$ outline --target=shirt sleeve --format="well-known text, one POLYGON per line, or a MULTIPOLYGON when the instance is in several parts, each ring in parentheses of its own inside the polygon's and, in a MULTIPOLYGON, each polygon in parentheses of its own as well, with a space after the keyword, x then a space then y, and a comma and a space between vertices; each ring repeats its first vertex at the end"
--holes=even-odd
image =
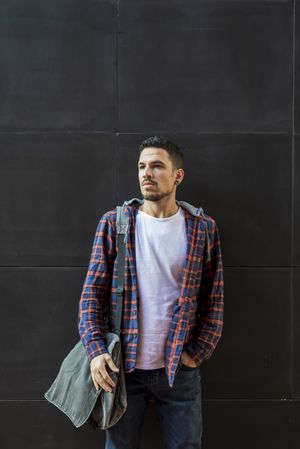
POLYGON ((109 300, 111 287, 115 246, 115 239, 112 225, 108 212, 101 217, 97 227, 93 243, 91 255, 79 303, 78 324, 78 328, 79 334, 86 351, 89 361, 101 354, 109 352, 107 348, 105 336, 105 321, 107 310, 107 304, 109 300))
POLYGON ((195 340, 183 348, 199 366, 205 360, 210 358, 221 336, 223 324, 224 304, 224 283, 222 257, 219 233, 218 228, 214 219, 212 229, 209 233, 208 231, 209 239, 206 244, 206 249, 203 264, 202 275, 198 299, 197 318, 197 332, 195 340))

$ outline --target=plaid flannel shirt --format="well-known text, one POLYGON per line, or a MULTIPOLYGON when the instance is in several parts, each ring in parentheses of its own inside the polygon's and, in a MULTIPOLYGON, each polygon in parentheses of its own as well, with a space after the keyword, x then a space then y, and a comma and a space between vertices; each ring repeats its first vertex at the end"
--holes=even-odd
MULTIPOLYGON (((202 208, 197 208, 183 201, 176 201, 177 205, 184 207, 187 238, 187 252, 184 267, 180 295, 174 307, 165 349, 165 369, 168 377, 169 387, 173 386, 175 375, 181 364, 181 354, 184 349, 198 366, 211 356, 221 336, 223 324, 224 298, 223 268, 219 234, 215 220, 204 212, 202 208)), ((79 303, 78 330, 89 360, 108 351, 105 338, 106 331, 111 330, 116 310, 118 262, 116 258, 118 247, 116 235, 116 224, 117 208, 106 213, 100 218, 95 235, 89 264, 79 303)), ((125 213, 129 215, 129 227, 126 240, 125 275, 123 310, 121 326, 121 334, 122 350, 125 372, 132 372, 135 367, 138 337, 138 315, 139 299, 137 286, 135 248, 135 227, 137 210, 144 200, 134 198, 123 203, 125 213)))

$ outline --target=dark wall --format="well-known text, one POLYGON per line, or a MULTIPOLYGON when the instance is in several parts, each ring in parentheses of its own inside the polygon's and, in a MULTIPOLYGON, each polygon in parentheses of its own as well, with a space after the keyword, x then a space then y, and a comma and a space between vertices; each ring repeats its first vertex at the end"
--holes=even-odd
MULTIPOLYGON (((4 449, 74 449, 103 447, 104 435, 89 428, 75 429, 67 418, 44 399, 43 394, 52 382, 63 358, 78 340, 77 321, 78 304, 98 220, 102 214, 124 200, 140 194, 137 181, 137 147, 145 137, 162 133, 183 148, 186 155, 185 178, 177 197, 200 207, 216 219, 221 236, 225 279, 225 316, 223 337, 212 358, 202 365, 204 424, 204 448, 209 449, 289 449, 299 447, 300 391, 299 341, 300 337, 300 46, 300 1, 171 0, 167 1, 121 0, 1 0, 0 5, 0 192, 1 198, 0 243, 1 339, 0 399, 0 446, 4 449)), ((143 433, 141 449, 160 448, 160 432, 154 404, 150 403, 143 433)))

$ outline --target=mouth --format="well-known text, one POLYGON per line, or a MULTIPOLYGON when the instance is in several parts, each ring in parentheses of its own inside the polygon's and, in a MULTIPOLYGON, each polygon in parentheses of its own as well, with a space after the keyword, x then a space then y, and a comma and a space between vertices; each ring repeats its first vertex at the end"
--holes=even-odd
POLYGON ((144 183, 143 186, 152 186, 155 184, 149 183, 144 183))

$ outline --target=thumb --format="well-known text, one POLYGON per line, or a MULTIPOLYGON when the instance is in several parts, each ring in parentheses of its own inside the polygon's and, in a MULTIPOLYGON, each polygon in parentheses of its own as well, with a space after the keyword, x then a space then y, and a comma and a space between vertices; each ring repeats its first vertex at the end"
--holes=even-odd
POLYGON ((110 368, 114 371, 119 371, 119 369, 115 364, 113 361, 112 357, 109 354, 106 358, 106 361, 110 368))

